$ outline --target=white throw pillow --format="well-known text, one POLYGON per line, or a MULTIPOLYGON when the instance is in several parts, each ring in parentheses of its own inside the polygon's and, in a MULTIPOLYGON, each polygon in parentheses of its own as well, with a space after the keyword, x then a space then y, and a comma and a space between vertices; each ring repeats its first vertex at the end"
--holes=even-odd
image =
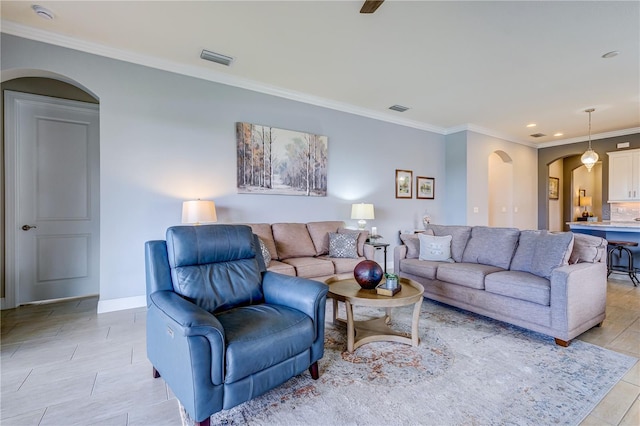
POLYGON ((419 260, 442 261, 449 261, 451 257, 451 245, 452 237, 451 235, 441 236, 433 236, 420 233, 418 236, 420 243, 420 249, 419 260))

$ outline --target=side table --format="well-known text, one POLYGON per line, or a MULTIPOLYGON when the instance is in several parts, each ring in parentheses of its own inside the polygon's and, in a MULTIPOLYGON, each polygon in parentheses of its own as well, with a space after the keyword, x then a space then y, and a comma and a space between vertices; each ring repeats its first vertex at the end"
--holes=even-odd
POLYGON ((382 249, 383 249, 384 255, 384 264, 383 266, 385 275, 387 272, 387 248, 388 248, 390 244, 386 243, 376 242, 366 242, 365 244, 372 246, 376 251, 382 249))

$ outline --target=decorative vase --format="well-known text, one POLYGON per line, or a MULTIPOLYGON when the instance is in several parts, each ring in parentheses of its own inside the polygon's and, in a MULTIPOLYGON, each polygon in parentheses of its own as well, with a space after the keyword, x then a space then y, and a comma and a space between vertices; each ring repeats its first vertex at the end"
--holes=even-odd
POLYGON ((354 269, 354 278, 363 289, 375 289, 382 279, 383 275, 383 270, 377 262, 370 260, 364 260, 356 265, 354 269))

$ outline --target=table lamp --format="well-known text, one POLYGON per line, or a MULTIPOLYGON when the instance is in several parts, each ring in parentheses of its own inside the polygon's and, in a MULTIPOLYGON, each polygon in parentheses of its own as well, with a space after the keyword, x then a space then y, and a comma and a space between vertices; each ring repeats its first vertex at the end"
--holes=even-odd
POLYGON ((592 205, 592 197, 590 196, 582 196, 584 197, 580 197, 579 203, 580 207, 584 207, 584 212, 582 213, 582 217, 588 217, 589 215, 587 208, 592 205))
POLYGON ((352 204, 351 219, 358 219, 358 226, 360 230, 364 230, 366 225, 366 220, 370 220, 375 219, 374 214, 374 208, 373 204, 358 203, 360 204, 352 204))
POLYGON ((187 201, 183 202, 182 213, 182 223, 199 225, 203 223, 210 223, 217 222, 217 217, 214 201, 198 200, 193 201, 187 201))

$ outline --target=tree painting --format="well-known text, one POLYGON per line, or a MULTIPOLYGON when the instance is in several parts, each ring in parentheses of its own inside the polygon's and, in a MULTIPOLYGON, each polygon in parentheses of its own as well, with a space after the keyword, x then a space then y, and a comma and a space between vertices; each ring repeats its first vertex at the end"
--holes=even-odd
POLYGON ((237 146, 237 181, 238 193, 291 195, 320 196, 327 196, 327 152, 328 138, 324 136, 240 122, 236 124, 237 146))

